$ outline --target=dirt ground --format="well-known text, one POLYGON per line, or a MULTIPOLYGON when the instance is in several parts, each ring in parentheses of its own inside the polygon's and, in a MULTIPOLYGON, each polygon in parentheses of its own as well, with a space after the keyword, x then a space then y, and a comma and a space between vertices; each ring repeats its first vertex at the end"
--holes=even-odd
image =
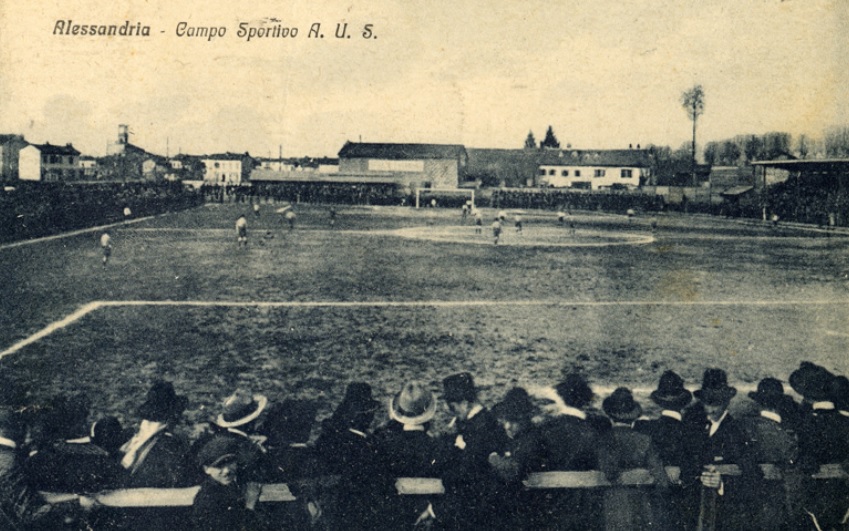
POLYGON ((767 375, 785 379, 801 360, 813 360, 845 375, 849 367, 849 238, 810 227, 771 227, 757 223, 702 217, 661 216, 652 232, 652 218, 577 212, 574 235, 549 212, 523 212, 524 230, 519 235, 508 218, 499 246, 492 245, 491 211, 485 210, 482 235, 457 211, 391 208, 341 208, 332 227, 328 207, 298 207, 295 229, 290 231, 274 205, 263 205, 259 218, 249 214, 249 248, 237 249, 233 224, 246 205, 214 205, 111 229, 115 250, 107 267, 100 265, 99 231, 0 249, 0 310, 6 318, 0 322, 0 367, 30 385, 36 398, 60 392, 88 392, 98 413, 112 413, 130 422, 152 378, 165 377, 190 398, 189 423, 204 421, 234 386, 246 386, 275 398, 293 396, 318 400, 324 416, 341 397, 349 380, 370 381, 381 398, 388 398, 409 377, 430 382, 436 392, 443 376, 462 370, 474 372, 486 403, 493 404, 512 386, 547 386, 574 370, 584 372, 601 392, 622 384, 648 390, 665 369, 674 369, 696 386, 705 367, 722 366, 743 391, 767 375), (26 345, 19 343, 93 301, 127 301, 100 307, 26 345))

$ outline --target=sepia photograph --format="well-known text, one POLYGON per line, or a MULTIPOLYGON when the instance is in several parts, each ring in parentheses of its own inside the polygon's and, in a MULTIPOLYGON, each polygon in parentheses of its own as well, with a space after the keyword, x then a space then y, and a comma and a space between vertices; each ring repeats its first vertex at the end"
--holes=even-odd
POLYGON ((843 0, 790 0, 342 1, 0 0, 0 530, 396 530, 849 530, 849 3, 843 0))

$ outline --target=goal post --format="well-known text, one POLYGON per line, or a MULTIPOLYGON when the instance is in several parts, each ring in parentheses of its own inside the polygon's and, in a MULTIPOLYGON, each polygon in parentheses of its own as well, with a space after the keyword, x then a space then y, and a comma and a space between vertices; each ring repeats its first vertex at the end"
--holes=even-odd
POLYGON ((466 201, 470 201, 473 209, 475 206, 475 190, 468 188, 416 188, 415 193, 415 208, 419 208, 430 205, 430 201, 434 199, 437 201, 437 205, 447 202, 459 202, 460 205, 466 201))

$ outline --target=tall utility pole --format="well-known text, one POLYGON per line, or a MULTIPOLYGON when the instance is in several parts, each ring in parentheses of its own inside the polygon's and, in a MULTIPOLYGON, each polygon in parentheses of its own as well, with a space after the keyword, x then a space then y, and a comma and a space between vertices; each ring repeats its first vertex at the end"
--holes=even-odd
POLYGON ((691 163, 691 171, 692 185, 697 186, 695 169, 696 163, 696 133, 698 117, 703 114, 705 105, 705 96, 703 88, 699 83, 690 89, 682 93, 681 100, 682 105, 693 123, 692 134, 691 163))

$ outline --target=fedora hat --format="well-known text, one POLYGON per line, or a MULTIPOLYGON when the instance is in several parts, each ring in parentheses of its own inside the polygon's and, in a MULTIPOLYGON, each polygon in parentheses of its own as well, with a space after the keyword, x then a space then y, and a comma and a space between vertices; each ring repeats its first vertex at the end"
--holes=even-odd
POLYGON ((704 371, 701 389, 694 391, 694 396, 705 404, 716 405, 728 402, 737 392, 736 388, 728 385, 727 380, 727 375, 724 370, 716 368, 709 368, 704 371))
POLYGON ((446 377, 443 381, 443 399, 447 402, 460 402, 464 401, 473 402, 477 400, 477 394, 472 375, 467 372, 463 372, 446 377))
POLYGON ((651 392, 649 396, 651 400, 663 408, 673 410, 680 410, 686 407, 692 400, 692 393, 684 387, 684 381, 678 374, 671 370, 667 370, 660 377, 657 389, 651 392))
POLYGON ((158 422, 166 422, 179 415, 184 411, 188 404, 188 400, 185 396, 177 395, 171 382, 161 380, 157 380, 152 385, 147 394, 145 402, 138 409, 138 414, 142 419, 158 422))
POLYGON ((216 417, 215 422, 219 427, 226 428, 236 427, 244 425, 258 418, 269 402, 265 395, 253 394, 243 390, 237 390, 223 402, 223 411, 216 417))
POLYGON ((536 410, 534 405, 528 393, 524 388, 517 387, 509 390, 502 401, 494 405, 491 411, 496 418, 508 420, 512 422, 530 422, 534 415, 536 410))
POLYGON ((635 401, 631 391, 624 387, 619 387, 608 397, 603 400, 602 408, 606 415, 615 421, 620 422, 632 422, 640 417, 642 410, 640 404, 635 401))
POLYGON ((798 369, 790 373, 789 382, 792 388, 803 397, 813 402, 831 400, 832 394, 833 381, 835 377, 832 373, 823 367, 808 361, 803 361, 798 369))
POLYGON ((405 384, 399 393, 390 399, 389 410, 389 417, 403 424, 414 425, 420 425, 429 421, 434 417, 436 410, 436 396, 425 387, 423 383, 413 380, 405 384))
POLYGON ((567 375, 564 381, 554 386, 557 393, 567 406, 580 408, 584 407, 590 403, 594 396, 592 390, 584 377, 576 373, 572 373, 567 375))

